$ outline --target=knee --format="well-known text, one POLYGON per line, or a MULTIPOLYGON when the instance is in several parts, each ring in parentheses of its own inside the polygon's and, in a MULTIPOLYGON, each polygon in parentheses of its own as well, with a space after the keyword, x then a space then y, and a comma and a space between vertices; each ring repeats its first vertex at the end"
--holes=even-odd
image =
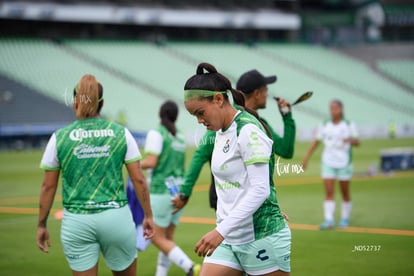
POLYGON ((333 190, 327 190, 326 193, 326 199, 328 200, 332 200, 334 196, 334 194, 333 190))

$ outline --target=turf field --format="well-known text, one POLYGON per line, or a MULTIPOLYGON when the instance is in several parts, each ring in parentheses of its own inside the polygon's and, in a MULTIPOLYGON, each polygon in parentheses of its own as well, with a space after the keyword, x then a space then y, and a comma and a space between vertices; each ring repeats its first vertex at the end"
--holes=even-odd
MULTIPOLYGON (((309 144, 299 142, 296 147, 295 160, 281 160, 285 165, 290 164, 286 174, 275 176, 280 204, 284 212, 289 215, 292 232, 292 275, 414 275, 414 171, 400 172, 388 175, 366 176, 365 173, 370 165, 379 163, 379 152, 382 148, 402 146, 414 146, 414 139, 398 139, 396 140, 372 140, 362 141, 361 147, 354 150, 355 168, 356 175, 352 185, 353 207, 351 226, 348 230, 319 231, 316 226, 323 220, 322 213, 323 187, 319 178, 319 160, 321 148, 314 155, 306 172, 297 174, 292 169, 300 160, 309 144)), ((53 212, 48 222, 52 243, 52 247, 49 254, 40 253, 35 242, 38 199, 43 172, 37 167, 42 154, 39 150, 28 152, 0 152, 0 249, 0 275, 70 275, 70 271, 64 258, 59 237, 60 221, 53 218, 53 212)), ((203 261, 193 253, 194 245, 202 235, 213 228, 214 214, 208 206, 208 191, 209 175, 205 168, 184 215, 185 222, 179 225, 176 234, 176 241, 191 257, 195 262, 203 261)), ((157 251, 152 245, 147 251, 139 253, 137 275, 154 275, 157 251)), ((100 275, 111 275, 101 260, 100 265, 100 275)), ((170 275, 185 275, 178 268, 173 266, 170 271, 170 275)), ((60 196, 56 196, 53 211, 61 208, 60 196)), ((337 204, 337 219, 341 205, 337 204)), ((340 198, 337 192, 337 203, 340 198)))

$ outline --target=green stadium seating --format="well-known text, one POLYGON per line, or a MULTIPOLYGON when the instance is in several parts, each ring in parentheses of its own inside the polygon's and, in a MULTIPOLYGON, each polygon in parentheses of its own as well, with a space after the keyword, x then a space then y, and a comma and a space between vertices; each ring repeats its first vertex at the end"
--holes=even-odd
POLYGON ((298 70, 303 70, 314 75, 315 78, 320 78, 327 82, 330 82, 342 87, 347 90, 349 95, 355 95, 361 98, 365 98, 383 105, 391 105, 393 109, 414 116, 414 95, 394 84, 388 81, 365 64, 352 58, 335 51, 323 47, 317 46, 295 45, 283 46, 263 45, 262 48, 283 62, 287 62, 298 66, 298 70))
MULTIPOLYGON (((178 121, 179 127, 188 130, 194 129, 196 125, 196 121, 189 113, 185 111, 183 103, 183 88, 186 80, 194 71, 193 66, 183 62, 172 54, 166 48, 155 46, 153 44, 138 42, 134 42, 82 41, 68 41, 66 45, 84 55, 105 66, 110 67, 138 83, 150 89, 150 93, 157 93, 164 98, 173 100, 179 104, 181 108, 178 121)), ((151 113, 158 114, 158 111, 151 113)))
POLYGON ((95 75, 99 81, 103 84, 104 88, 105 105, 103 109, 103 115, 112 119, 116 119, 119 113, 124 111, 126 113, 128 126, 135 130, 146 130, 158 124, 158 109, 163 100, 162 98, 155 96, 148 92, 117 77, 95 65, 72 53, 65 48, 43 40, 18 40, 4 39, 0 41, 0 72, 11 78, 16 80, 39 91, 60 102, 71 104, 71 98, 74 86, 83 74, 89 73, 95 75))
MULTIPOLYGON (((314 96, 307 102, 302 103, 294 113, 297 123, 299 129, 317 125, 321 120, 328 118, 328 107, 331 100, 336 98, 340 99, 344 102, 346 117, 351 120, 355 121, 358 125, 367 126, 388 124, 390 121, 408 123, 412 121, 411 117, 405 113, 396 111, 391 108, 369 99, 350 95, 348 89, 338 86, 319 78, 302 70, 296 66, 274 57, 272 51, 279 52, 279 49, 287 49, 292 46, 280 45, 271 45, 261 46, 257 48, 249 48, 243 45, 221 44, 208 44, 177 43, 168 45, 180 54, 191 58, 196 63, 200 61, 208 61, 216 65, 218 70, 231 77, 233 81, 244 72, 253 68, 257 69, 266 75, 276 74, 278 78, 277 84, 269 86, 269 93, 273 95, 281 96, 291 101, 295 100, 299 95, 306 91, 310 90, 314 91, 314 96), (310 116, 303 108, 311 109, 323 115, 323 118, 316 116, 310 116)), ((273 103, 269 103, 269 107, 259 112, 266 118, 279 118, 274 108, 272 108, 273 103)), ((276 126, 280 128, 281 124, 277 122, 276 126)), ((313 46, 307 46, 309 49, 313 46)))
MULTIPOLYGON (((209 62, 215 65, 220 72, 229 77, 235 87, 237 78, 244 72, 254 68, 267 75, 277 74, 278 80, 276 84, 269 86, 269 94, 282 97, 292 102, 305 91, 312 90, 315 95, 309 100, 294 108, 294 115, 299 131, 316 127, 319 123, 329 117, 329 103, 333 98, 344 101, 346 117, 361 127, 385 126, 392 122, 399 124, 412 124, 414 96, 381 77, 364 64, 334 51, 317 46, 274 44, 261 44, 252 48, 241 44, 211 43, 168 43, 162 46, 136 41, 66 41, 61 45, 46 40, 14 39, 0 39, 0 73, 35 89, 60 102, 70 104, 73 87, 83 74, 92 73, 103 83, 106 103, 102 113, 114 120, 121 111, 126 113, 128 125, 134 130, 143 131, 156 127, 159 122, 158 109, 162 102, 167 99, 175 100, 179 105, 181 110, 178 122, 179 127, 188 133, 198 133, 203 131, 203 127, 196 124, 196 120, 185 111, 182 100, 182 92, 185 81, 194 74, 198 63, 209 62)), ((279 132, 282 128, 282 122, 274 102, 269 100, 268 107, 260 112, 279 132)))
POLYGON ((393 78, 397 80, 414 89, 414 60, 380 60, 377 64, 379 70, 393 78))

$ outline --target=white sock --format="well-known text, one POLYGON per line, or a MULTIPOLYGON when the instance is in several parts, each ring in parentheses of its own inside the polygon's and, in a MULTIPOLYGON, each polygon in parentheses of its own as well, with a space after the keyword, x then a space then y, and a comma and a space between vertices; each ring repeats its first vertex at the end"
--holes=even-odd
POLYGON ((326 221, 332 221, 334 220, 335 202, 336 201, 330 200, 325 200, 323 205, 324 209, 324 216, 326 221))
POLYGON ((347 202, 345 201, 342 202, 341 211, 341 218, 344 219, 349 219, 352 207, 352 202, 350 201, 347 202))
POLYGON ((168 257, 171 261, 182 269, 187 273, 189 272, 193 265, 193 263, 189 257, 177 246, 176 246, 168 253, 168 257))
POLYGON ((154 275, 159 276, 167 276, 168 272, 171 262, 167 255, 160 251, 158 255, 157 265, 156 274, 154 275))

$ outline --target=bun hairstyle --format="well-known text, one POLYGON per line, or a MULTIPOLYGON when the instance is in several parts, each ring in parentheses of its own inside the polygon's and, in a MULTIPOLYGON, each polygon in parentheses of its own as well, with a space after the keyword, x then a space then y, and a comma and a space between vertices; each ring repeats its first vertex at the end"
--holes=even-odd
POLYGON ((161 121, 161 125, 165 126, 170 133, 174 136, 175 136, 177 131, 175 126, 175 122, 178 116, 178 107, 176 103, 172 101, 165 101, 167 102, 163 103, 160 109, 159 114, 161 121))
MULTIPOLYGON (((229 91, 231 92, 234 103, 251 114, 258 119, 265 129, 269 137, 272 138, 272 134, 266 124, 261 120, 256 111, 253 110, 245 106, 245 99, 243 93, 233 88, 229 79, 217 71, 217 69, 212 65, 208 63, 200 63, 197 67, 196 74, 189 78, 185 84, 184 90, 205 90, 221 92, 224 91, 229 91)), ((226 101, 230 101, 226 92, 222 94, 226 101)), ((203 97, 203 98, 212 101, 214 96, 203 97)))
POLYGON ((77 108, 75 114, 78 119, 83 119, 92 117, 98 115, 102 107, 103 103, 102 104, 103 89, 102 85, 99 83, 93 75, 88 74, 84 75, 76 86, 74 90, 74 102, 77 103, 77 108))

